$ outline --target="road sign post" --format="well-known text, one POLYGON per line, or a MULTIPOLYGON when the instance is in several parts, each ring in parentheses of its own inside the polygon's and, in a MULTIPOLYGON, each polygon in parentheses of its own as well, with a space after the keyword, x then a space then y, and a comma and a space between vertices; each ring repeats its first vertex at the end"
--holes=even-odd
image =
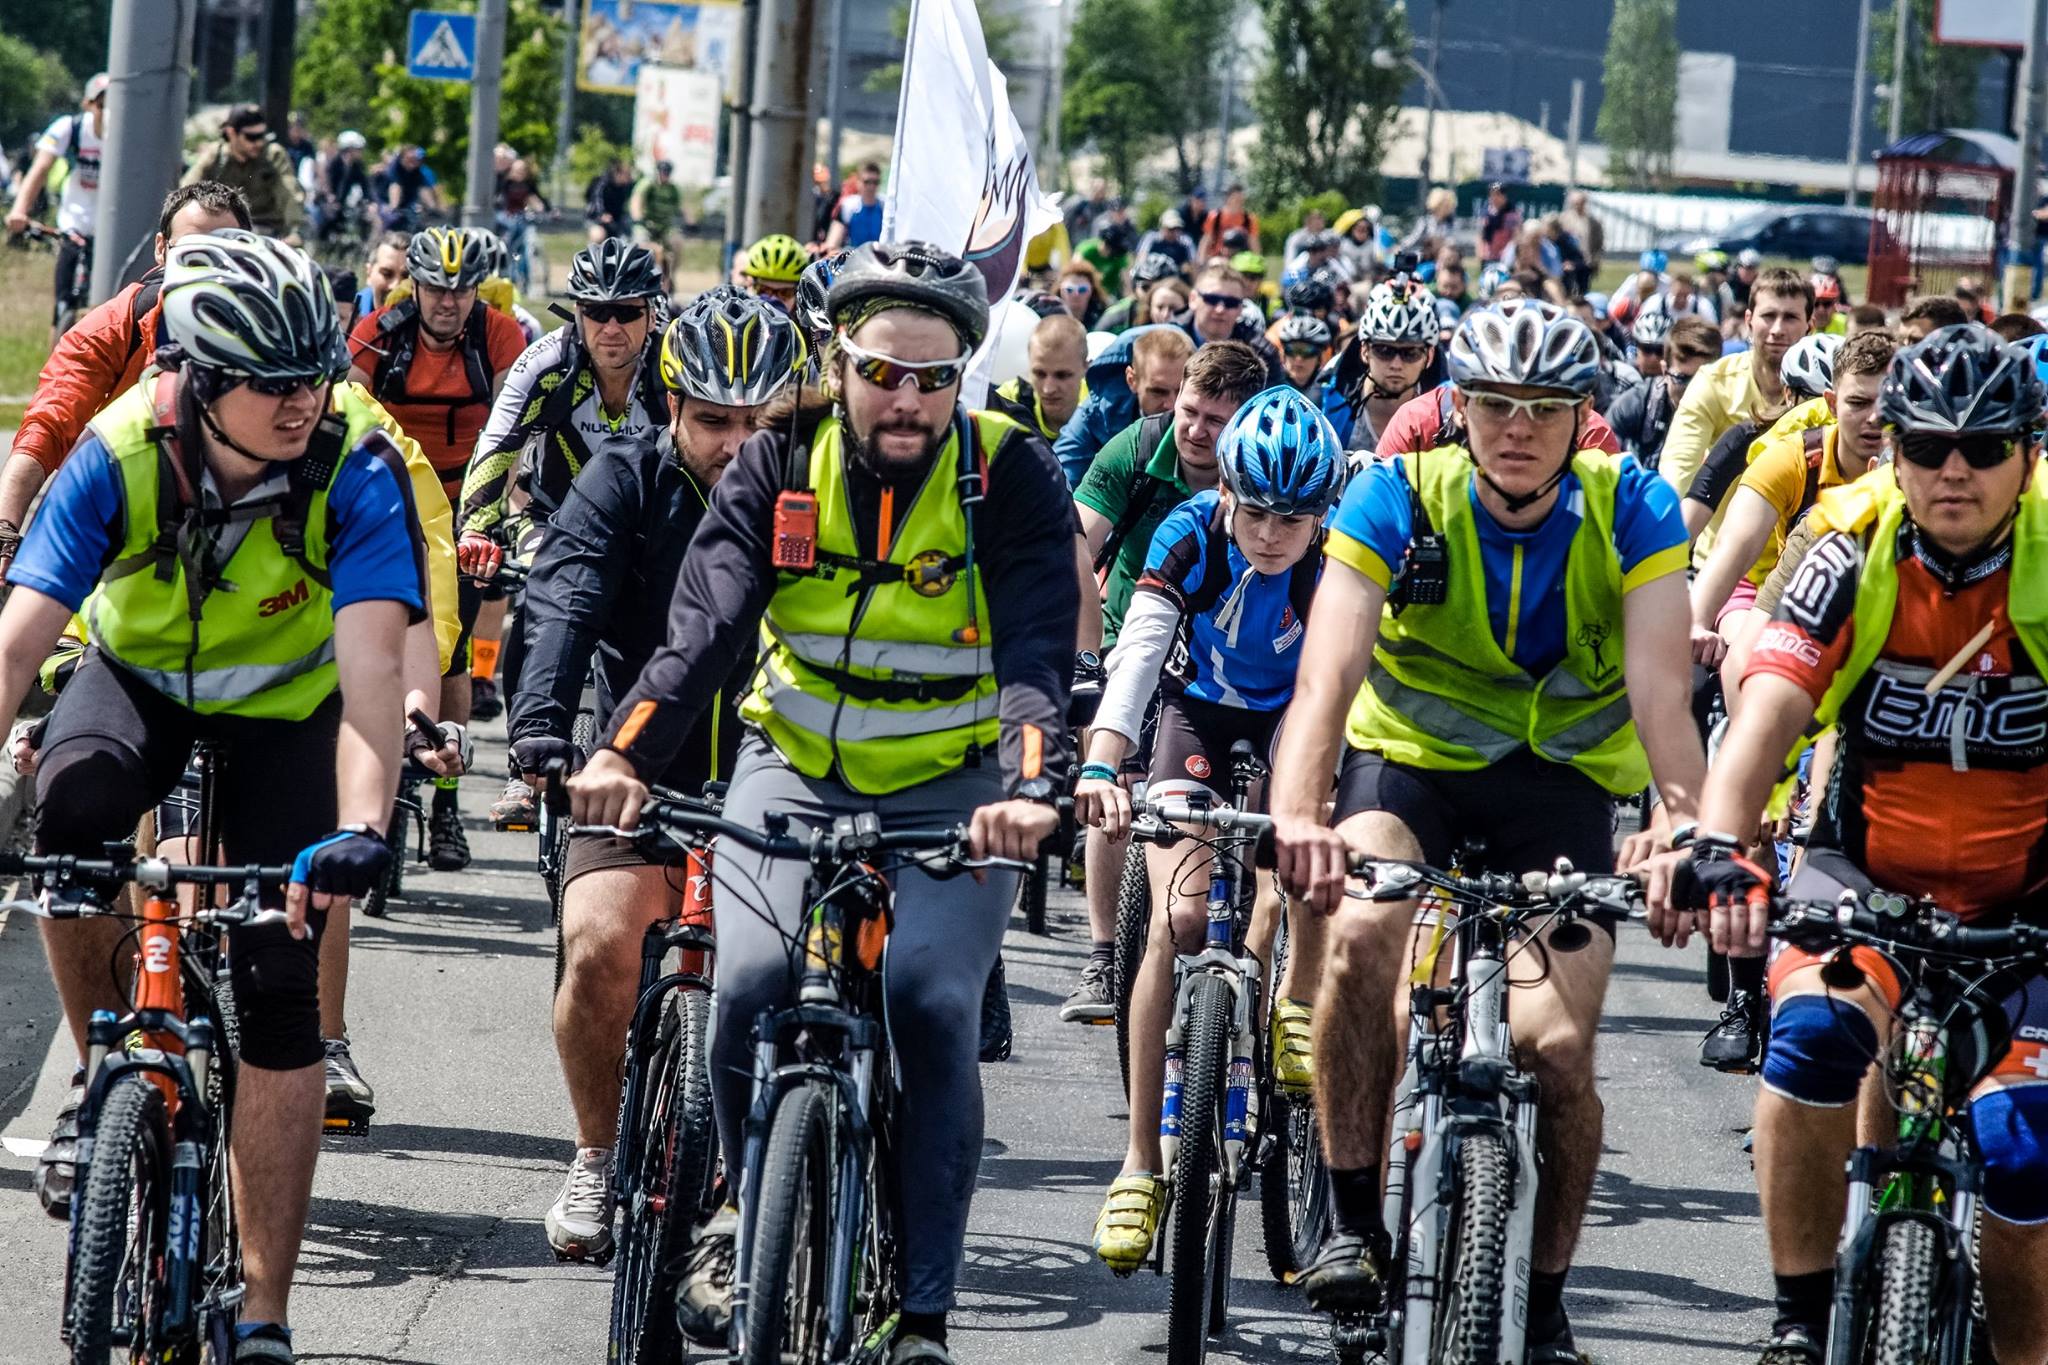
POLYGON ((406 74, 419 79, 469 81, 474 78, 477 65, 479 16, 472 13, 416 11, 410 15, 406 53, 406 74))

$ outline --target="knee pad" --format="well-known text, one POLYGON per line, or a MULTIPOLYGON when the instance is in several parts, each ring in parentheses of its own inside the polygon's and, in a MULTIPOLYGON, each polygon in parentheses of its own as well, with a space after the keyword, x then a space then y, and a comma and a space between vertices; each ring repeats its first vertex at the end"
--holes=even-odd
MULTIPOLYGON (((294 1070, 320 1062, 323 1058, 318 997, 318 933, 305 940, 292 939, 283 924, 234 929, 230 958, 241 1036, 241 1061, 263 1070, 294 1070)), ((309 922, 317 925, 324 917, 323 912, 309 912, 309 922)))
POLYGON ((1989 1090, 1972 1100, 1969 1111, 1976 1143, 1984 1164, 1983 1206, 2002 1220, 2019 1225, 2048 1223, 2048 1085, 2030 1084, 1989 1090))
POLYGON ((1821 1107, 1841 1107, 1853 1102, 1878 1048, 1875 1027, 1857 1004, 1821 995, 1794 995, 1780 1002, 1772 1018, 1770 1040, 1763 1071, 1764 1084, 1776 1092, 1801 1103, 1821 1107))
POLYGON ((90 736, 60 741, 41 754, 36 779, 37 803, 37 851, 102 857, 104 843, 131 835, 148 787, 142 763, 130 749, 90 736))

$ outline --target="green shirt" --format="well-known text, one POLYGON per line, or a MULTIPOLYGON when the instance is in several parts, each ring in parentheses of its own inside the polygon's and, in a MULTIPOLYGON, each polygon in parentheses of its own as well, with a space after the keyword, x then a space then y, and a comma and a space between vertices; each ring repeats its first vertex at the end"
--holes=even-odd
POLYGON ((1139 451, 1139 434, 1146 420, 1141 418, 1110 439, 1097 454, 1075 493, 1076 503, 1105 517, 1113 529, 1121 521, 1133 496, 1144 496, 1146 480, 1155 480, 1167 486, 1154 490, 1148 505, 1119 546, 1109 567, 1103 593, 1104 654, 1114 645, 1154 535, 1169 513, 1194 492, 1182 478, 1170 419, 1156 449, 1146 454, 1139 451))
POLYGON ((643 223, 651 232, 658 233, 683 228, 682 195, 681 187, 673 181, 663 182, 657 178, 651 177, 642 181, 639 187, 643 212, 643 223))

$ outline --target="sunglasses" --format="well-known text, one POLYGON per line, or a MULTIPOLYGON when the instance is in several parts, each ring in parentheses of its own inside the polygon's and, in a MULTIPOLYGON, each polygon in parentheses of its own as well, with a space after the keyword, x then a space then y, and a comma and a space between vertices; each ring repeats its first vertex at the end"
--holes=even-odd
POLYGON ((1517 398, 1488 391, 1464 390, 1469 410, 1495 422, 1504 422, 1521 413, 1540 423, 1555 418, 1576 409, 1582 400, 1572 397, 1517 398))
POLYGON ((246 129, 238 130, 240 136, 249 141, 264 141, 269 135, 267 128, 260 128, 256 129, 246 129))
POLYGON ((1369 346, 1370 355, 1383 361, 1411 363, 1421 361, 1427 350, 1427 346, 1422 344, 1398 344, 1379 342, 1371 342, 1369 346))
POLYGON ((1240 297, 1224 293, 1202 291, 1196 296, 1207 306, 1217 309, 1241 309, 1243 301, 1240 297))
POLYGON ((1324 348, 1308 342, 1293 342, 1287 344, 1284 349, 1285 355, 1292 358, 1320 358, 1324 352, 1324 348))
POLYGON ((1937 470, 1945 465, 1951 451, 1959 453, 1970 468, 1980 470, 1995 468, 2010 458, 2016 447, 2016 440, 2011 434, 1983 433, 1957 436, 1938 433, 1900 433, 1898 440, 1898 452, 1903 459, 1921 468, 1937 470))
POLYGON ((616 303, 587 303, 579 305, 582 316, 599 325, 615 323, 628 324, 640 321, 646 316, 647 310, 644 305, 616 303))
POLYGON ((265 377, 250 376, 241 380, 242 384, 257 394, 274 399, 289 398, 308 388, 319 388, 329 382, 329 375, 316 375, 265 377))
POLYGON ((1682 392, 1695 376, 1697 372, 1691 373, 1680 373, 1673 371, 1667 371, 1665 377, 1669 382, 1673 391, 1682 392))
POLYGON ((842 349, 854 363, 854 371, 870 385, 893 393, 914 381, 920 393, 934 393, 955 384, 961 379, 965 367, 972 357, 971 351, 947 360, 920 362, 907 362, 865 350, 842 337, 842 349))
POLYGON ((1091 292, 1092 287, 1084 281, 1071 281, 1063 283, 1060 287, 1063 294, 1074 295, 1079 295, 1091 292))
POLYGON ((777 281, 766 281, 749 275, 749 280, 755 293, 760 296, 783 301, 793 301, 798 291, 795 284, 777 281))

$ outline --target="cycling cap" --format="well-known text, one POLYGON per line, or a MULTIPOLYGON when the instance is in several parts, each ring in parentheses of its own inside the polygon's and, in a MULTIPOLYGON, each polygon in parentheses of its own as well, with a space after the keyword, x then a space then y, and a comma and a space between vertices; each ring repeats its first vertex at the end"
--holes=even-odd
POLYGON ((1729 266, 1729 254, 1719 249, 1707 249, 1696 253, 1693 260, 1695 270, 1702 273, 1727 270, 1729 266))
POLYGON ((1944 328, 1897 353, 1885 378, 1880 394, 1880 417, 1885 426, 1906 432, 1928 432, 1954 435, 2021 432, 2040 425, 2048 398, 2033 355, 2022 347, 2005 343, 1982 323, 1965 323, 1944 328))
POLYGON ((1358 327, 1359 336, 1365 341, 1434 343, 1439 339, 1440 327, 1434 298, 1426 289, 1412 288, 1404 292, 1384 282, 1371 290, 1358 327))
POLYGON ((857 313, 861 320, 886 306, 910 306, 937 314, 952 325, 970 351, 979 347, 989 327, 989 304, 986 281, 980 270, 947 251, 925 241, 869 243, 852 250, 828 293, 827 306, 833 324, 851 326, 857 313))
POLYGON ((1652 346, 1660 347, 1665 344, 1673 321, 1668 312, 1660 308, 1645 308, 1638 316, 1632 331, 1632 339, 1638 347, 1652 346))
POLYGON ((1332 344, 1332 332, 1327 322, 1311 313, 1289 313, 1280 320, 1277 334, 1279 343, 1283 346, 1292 343, 1307 342, 1326 349, 1332 344))
POLYGON ((1816 302, 1840 302, 1842 295, 1841 283, 1834 275, 1826 273, 1815 273, 1808 280, 1816 302))
POLYGON ((1329 281, 1318 274, 1290 286, 1285 292, 1285 304, 1288 309, 1308 313, 1324 313, 1336 307, 1336 293, 1329 281))
POLYGON ((1448 367, 1452 381, 1460 388, 1483 386, 1521 386, 1551 390, 1583 397, 1591 393, 1599 372, 1600 353, 1595 338, 1585 325, 1554 305, 1538 300, 1513 300, 1470 313, 1460 324, 1449 346, 1448 367))
POLYGON ((406 263, 408 273, 415 281, 450 290, 476 287, 489 273, 489 245, 480 233, 457 228, 431 227, 413 235, 408 248, 406 263))
POLYGON ((797 320, 805 330, 813 347, 820 350, 830 338, 833 328, 832 321, 826 306, 827 293, 850 254, 846 250, 827 257, 822 257, 810 263, 799 277, 794 313, 797 320))
POLYGON ((107 72, 98 72, 91 77, 86 84, 82 98, 84 102, 93 102, 103 99, 110 89, 111 79, 107 72))
POLYGON ((616 238, 609 238, 578 251, 572 259, 566 290, 576 302, 606 302, 654 297, 661 293, 659 270, 652 252, 647 247, 616 238))
POLYGON ((191 364, 247 377, 326 379, 347 373, 349 351, 334 308, 333 292, 322 270, 297 248, 238 228, 184 237, 167 248, 161 297, 163 332, 191 364))
POLYGON ((1840 336, 1829 334, 1816 334, 1802 338, 1787 350, 1781 362, 1780 378, 1788 389, 1805 399, 1817 398, 1833 387, 1833 366, 1844 341, 1840 336))
POLYGON ((1668 265, 1668 257, 1665 251, 1653 248, 1643 251, 1639 256, 1639 268, 1644 271, 1661 274, 1665 271, 1668 265))
POLYGON ((806 358, 806 349, 795 322, 778 306, 724 287, 700 294, 664 332, 660 346, 659 371, 662 382, 670 390, 708 402, 737 407, 756 406, 768 401, 801 370, 806 358))
POLYGON ((1222 480, 1237 504, 1284 516, 1321 515, 1341 496, 1349 467, 1333 428, 1318 408, 1291 386, 1274 386, 1255 395, 1238 410, 1219 437, 1216 448, 1222 480))
POLYGON ((803 247, 792 237, 785 234, 770 234, 759 239, 748 251, 745 273, 753 279, 775 283, 796 283, 807 265, 808 257, 803 247))
POLYGON ((1133 267, 1131 276, 1134 288, 1141 289, 1166 279, 1178 277, 1180 271, 1179 264, 1175 258, 1163 252, 1152 252, 1147 254, 1133 267))

